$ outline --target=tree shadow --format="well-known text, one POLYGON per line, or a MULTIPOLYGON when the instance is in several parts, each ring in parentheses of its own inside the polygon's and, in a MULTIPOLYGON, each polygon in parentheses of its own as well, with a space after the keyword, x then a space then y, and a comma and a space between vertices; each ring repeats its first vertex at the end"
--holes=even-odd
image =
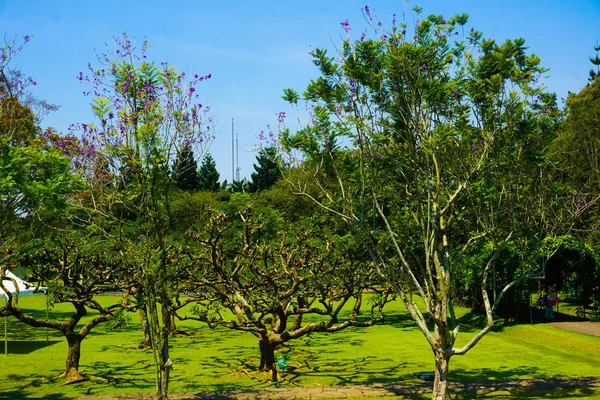
POLYGON ((95 395, 99 386, 105 385, 106 387, 122 389, 133 389, 141 391, 152 390, 155 386, 154 377, 151 371, 155 370, 152 360, 143 360, 134 364, 126 365, 116 365, 108 363, 104 361, 97 361, 87 364, 86 368, 81 370, 82 374, 94 385, 87 389, 87 395, 95 395))
MULTIPOLYGON (((48 377, 37 374, 33 375, 8 374, 6 378, 12 382, 11 387, 7 390, 3 390, 0 394, 0 398, 8 398, 21 399, 31 397, 31 388, 39 388, 43 386, 50 386, 57 389, 63 383, 58 377, 58 372, 52 377, 48 377)), ((65 393, 57 391, 55 392, 49 393, 43 396, 43 398, 64 398, 65 393)))
POLYGON ((464 382, 467 384, 474 382, 493 381, 502 381, 516 379, 520 380, 524 376, 530 376, 545 377, 543 372, 538 367, 524 367, 520 368, 482 368, 465 370, 460 368, 450 369, 449 376, 449 380, 453 382, 464 382))
POLYGON ((451 398, 462 399, 473 399, 490 398, 497 399, 508 398, 512 399, 543 398, 571 398, 584 397, 588 398, 599 394, 592 387, 597 384, 597 378, 591 377, 586 378, 552 379, 535 379, 523 381, 467 382, 457 382, 452 385, 451 398))
MULTIPOLYGON (((8 354, 28 354, 40 349, 62 342, 57 340, 51 340, 47 341, 43 340, 8 340, 8 354)), ((4 344, 2 343, 0 346, 4 352, 4 344)))

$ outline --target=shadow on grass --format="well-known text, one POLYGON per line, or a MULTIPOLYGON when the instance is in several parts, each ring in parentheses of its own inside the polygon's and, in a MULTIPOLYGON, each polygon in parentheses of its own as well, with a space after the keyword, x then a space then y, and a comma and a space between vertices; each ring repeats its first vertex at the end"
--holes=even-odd
MULTIPOLYGON (((56 377, 50 378, 36 374, 34 375, 29 375, 9 374, 7 376, 7 380, 12 381, 12 387, 7 390, 3 390, 0 394, 0 398, 6 398, 23 399, 31 396, 32 388, 39 388, 43 386, 54 386, 57 390, 62 383, 62 381, 56 377)), ((64 397, 66 393, 57 391, 47 394, 42 398, 57 398, 64 397)))
MULTIPOLYGON (((35 340, 37 341, 29 340, 8 340, 8 354, 28 354, 32 352, 61 342, 57 340, 49 340, 48 342, 44 340, 35 340)), ((3 343, 0 347, 2 348, 2 352, 4 347, 3 343)))
POLYGON ((536 399, 544 398, 553 399, 588 398, 594 396, 598 396, 599 393, 591 388, 587 387, 582 387, 580 388, 554 388, 542 390, 515 390, 497 389, 489 391, 472 393, 470 392, 463 392, 451 394, 450 398, 453 399, 536 399))
POLYGON ((148 391, 155 388, 154 376, 153 374, 154 366, 151 360, 143 360, 130 365, 115 365, 102 361, 96 361, 88 364, 81 373, 92 382, 93 386, 87 388, 86 394, 91 395, 98 394, 97 390, 100 386, 104 386, 117 389, 131 389, 142 392, 148 391))
POLYGON ((538 367, 528 367, 524 368, 497 368, 493 369, 487 368, 481 368, 472 370, 454 369, 450 368, 449 380, 453 382, 464 382, 468 383, 473 382, 496 381, 503 381, 515 379, 522 379, 523 376, 533 376, 546 378, 545 377, 538 367))
POLYGON ((592 387, 597 386, 598 380, 594 377, 583 377, 585 378, 562 379, 536 379, 524 381, 507 381, 472 383, 466 382, 462 384, 454 385, 453 390, 454 394, 451 398, 469 399, 492 398, 518 398, 570 398, 598 396, 598 389, 592 387))

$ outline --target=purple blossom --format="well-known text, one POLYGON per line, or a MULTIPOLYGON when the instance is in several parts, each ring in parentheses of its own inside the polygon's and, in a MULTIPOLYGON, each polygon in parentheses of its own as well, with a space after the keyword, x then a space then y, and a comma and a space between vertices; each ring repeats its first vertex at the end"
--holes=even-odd
POLYGON ((367 35, 363 32, 360 37, 360 41, 363 42, 366 36, 367 35))
POLYGON ((285 120, 286 116, 286 113, 284 112, 279 112, 278 115, 278 122, 279 124, 283 124, 285 120))
POLYGON ((422 69, 427 69, 428 68, 426 64, 423 64, 422 67, 422 69))
POLYGON ((346 20, 340 23, 340 24, 347 34, 351 29, 350 25, 347 18, 346 20))
POLYGON ((470 146, 473 151, 475 151, 477 148, 478 147, 474 144, 470 144, 472 145, 470 146))
POLYGON ((372 18, 370 13, 370 9, 368 5, 365 5, 364 10, 365 10, 365 14, 369 17, 370 20, 372 18))

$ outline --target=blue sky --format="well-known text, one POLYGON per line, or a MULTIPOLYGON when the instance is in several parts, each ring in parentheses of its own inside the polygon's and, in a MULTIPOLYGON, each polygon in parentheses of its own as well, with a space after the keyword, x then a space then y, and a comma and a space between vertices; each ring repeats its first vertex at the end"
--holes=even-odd
MULTIPOLYGON (((100 1, 52 0, 0 0, 0 26, 7 39, 33 34, 33 38, 12 65, 33 76, 38 83, 35 93, 38 97, 61 106, 60 110, 47 116, 42 123, 64 132, 71 123, 93 121, 89 105, 90 99, 82 95, 86 87, 75 78, 79 71, 85 71, 87 63, 95 60, 94 48, 103 49, 105 43, 112 43, 112 37, 125 31, 140 42, 146 37, 152 45, 147 57, 156 62, 165 61, 188 73, 212 74, 212 79, 199 86, 202 103, 211 104, 216 121, 217 137, 210 150, 223 179, 231 180, 231 119, 235 119, 235 129, 239 136, 239 159, 241 177, 249 177, 252 171, 259 131, 277 125, 277 112, 288 110, 281 97, 283 88, 291 87, 301 92, 311 79, 318 76, 308 53, 312 47, 332 48, 346 36, 339 23, 348 18, 353 38, 358 39, 367 26, 360 10, 367 4, 385 21, 391 21, 392 13, 402 14, 403 1, 363 0, 198 1, 108 0, 100 1)), ((569 91, 579 91, 586 83, 594 44, 600 37, 600 0, 464 0, 460 1, 423 0, 407 2, 409 21, 413 18, 410 8, 415 5, 423 6, 425 15, 434 13, 449 16, 462 12, 470 14, 469 26, 482 31, 484 36, 501 40, 524 37, 531 51, 539 55, 544 66, 551 68, 546 85, 563 99, 569 91)))

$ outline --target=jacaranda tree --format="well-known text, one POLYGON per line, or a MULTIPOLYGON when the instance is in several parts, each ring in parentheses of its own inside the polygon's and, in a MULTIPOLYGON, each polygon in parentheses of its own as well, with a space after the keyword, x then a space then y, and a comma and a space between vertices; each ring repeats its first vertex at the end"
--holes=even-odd
POLYGON ((212 118, 207 115, 209 108, 198 102, 197 85, 212 75, 199 76, 195 74, 190 77, 164 62, 158 65, 146 59, 146 40, 138 47, 124 34, 115 38, 116 50, 98 56, 98 66, 89 65, 89 74, 79 73, 78 79, 91 85, 88 94, 93 97, 92 108, 97 119, 97 123, 77 125, 89 149, 77 159, 76 164, 85 176, 89 187, 86 193, 78 199, 78 204, 89 211, 88 223, 100 230, 110 239, 122 241, 139 266, 137 274, 147 311, 156 371, 156 387, 159 397, 163 399, 168 395, 169 375, 173 362, 169 352, 169 338, 171 319, 171 297, 168 285, 172 259, 168 240, 171 224, 171 197, 177 178, 172 172, 177 156, 187 148, 201 155, 212 136, 211 125, 212 118))

